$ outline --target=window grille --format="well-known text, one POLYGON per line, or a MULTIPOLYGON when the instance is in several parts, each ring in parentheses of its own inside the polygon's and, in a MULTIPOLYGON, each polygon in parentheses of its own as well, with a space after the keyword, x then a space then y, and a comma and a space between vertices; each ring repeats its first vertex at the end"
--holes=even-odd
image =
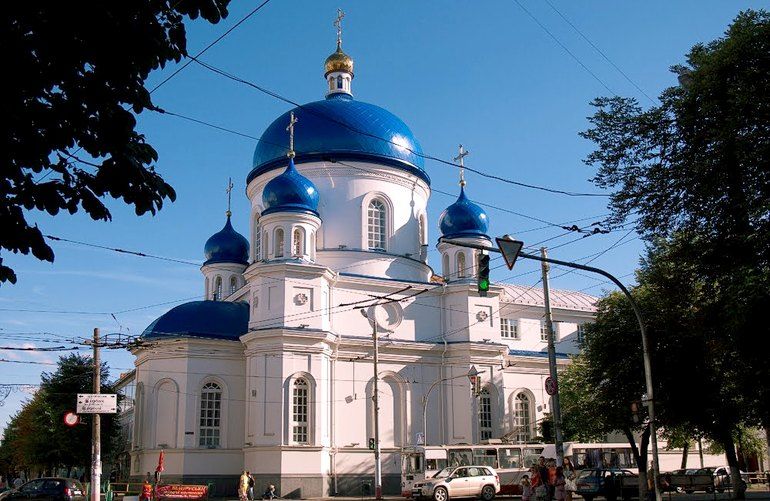
POLYGON ((293 382, 292 405, 292 442, 299 444, 309 444, 308 423, 309 404, 308 400, 309 392, 309 385, 306 379, 302 378, 298 378, 293 382))
POLYGON ((530 403, 529 397, 523 393, 516 394, 514 405, 514 425, 516 432, 516 438, 519 443, 525 443, 531 440, 531 426, 530 403))
POLYGON ((488 389, 484 388, 480 393, 479 404, 479 421, 480 439, 483 440, 492 438, 492 405, 491 396, 489 393, 488 389))
POLYGON ((385 238, 386 234, 386 209, 385 205, 382 201, 375 199, 370 202, 368 208, 368 245, 370 250, 378 250, 382 251, 386 250, 385 238))
POLYGON ((215 383, 208 383, 203 386, 201 393, 201 400, 199 430, 199 445, 202 447, 215 448, 220 446, 220 430, 222 395, 221 387, 215 383))
POLYGON ((513 339, 519 339, 518 326, 518 322, 513 319, 500 318, 501 336, 502 338, 513 339))

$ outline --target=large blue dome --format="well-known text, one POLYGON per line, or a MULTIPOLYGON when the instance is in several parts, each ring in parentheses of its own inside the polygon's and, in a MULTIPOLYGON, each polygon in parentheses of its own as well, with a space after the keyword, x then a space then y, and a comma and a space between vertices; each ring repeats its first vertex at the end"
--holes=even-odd
POLYGON ((489 221, 487 215, 481 207, 471 201, 465 194, 464 188, 461 188, 460 194, 456 202, 446 208, 440 216, 439 221, 439 226, 442 236, 448 238, 479 237, 489 239, 487 234, 489 221))
POLYGON ((234 263, 248 265, 249 243, 246 238, 234 230, 231 224, 229 212, 226 223, 223 229, 210 237, 206 242, 204 248, 204 253, 206 260, 203 264, 222 263, 234 263))
POLYGON ((248 331, 249 313, 249 304, 244 302, 205 301, 193 301, 176 306, 155 320, 144 330, 142 337, 146 339, 156 339, 180 337, 198 337, 220 339, 237 340, 248 331))
POLYGON ((263 189, 262 200, 265 208, 262 215, 278 212, 302 212, 311 213, 318 216, 317 210, 319 199, 319 194, 314 184, 308 179, 300 174, 296 169, 293 158, 289 158, 288 166, 284 172, 270 180, 263 189))
POLYGON ((303 105, 285 113, 273 122, 263 133, 254 153, 252 170, 248 176, 247 183, 262 173, 284 165, 290 136, 286 128, 292 111, 298 120, 295 135, 296 162, 347 160, 366 160, 395 166, 417 175, 429 184, 430 180, 424 169, 421 146, 405 123, 387 110, 371 104, 354 100, 349 94, 340 93, 330 95, 327 99, 303 105))

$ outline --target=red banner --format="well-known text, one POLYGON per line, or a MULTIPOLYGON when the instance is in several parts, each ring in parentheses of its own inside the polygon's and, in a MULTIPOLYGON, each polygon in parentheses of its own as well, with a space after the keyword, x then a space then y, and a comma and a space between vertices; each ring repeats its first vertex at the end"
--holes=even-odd
POLYGON ((169 484, 161 485, 156 487, 156 499, 173 499, 196 500, 204 499, 208 498, 207 485, 191 485, 169 484))

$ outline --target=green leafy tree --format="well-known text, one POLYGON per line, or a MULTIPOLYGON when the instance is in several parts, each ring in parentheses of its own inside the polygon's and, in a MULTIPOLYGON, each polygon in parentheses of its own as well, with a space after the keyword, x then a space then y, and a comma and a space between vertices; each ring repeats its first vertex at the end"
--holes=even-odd
MULTIPOLYGON (((175 200, 175 192, 154 169, 159 156, 136 128, 136 115, 153 106, 145 81, 151 71, 187 55, 184 19, 201 17, 214 24, 226 17, 229 0, 165 0, 152 2, 140 0, 124 2, 97 2, 86 5, 66 2, 11 2, 5 5, 0 20, 0 43, 7 59, 6 66, 13 69, 13 78, 5 78, 4 111, 5 133, 0 155, 0 229, 0 249, 32 255, 42 260, 53 261, 54 255, 39 228, 27 220, 36 210, 54 215, 64 210, 71 214, 83 209, 93 220, 109 220, 111 216, 102 199, 108 195, 133 206, 137 214, 154 213, 161 208, 165 199, 175 200)), ((16 274, 0 259, 0 282, 16 282, 16 274)))
MULTIPOLYGON (((692 47, 685 64, 673 67, 680 83, 660 94, 660 104, 645 110, 633 99, 618 97, 596 99, 590 129, 582 134, 597 145, 586 161, 597 168, 595 184, 613 190, 610 205, 613 223, 625 222, 633 213, 639 233, 651 244, 662 238, 669 247, 663 251, 671 266, 686 270, 676 278, 686 278, 690 283, 670 282, 661 297, 697 284, 705 294, 678 303, 689 330, 676 329, 683 337, 662 337, 669 345, 658 353, 683 353, 676 349, 686 339, 691 350, 687 358, 715 365, 707 368, 692 364, 679 364, 681 381, 692 380, 698 397, 679 402, 671 400, 665 408, 673 423, 686 421, 722 444, 738 481, 733 431, 740 422, 770 426, 770 364, 765 363, 770 344, 763 316, 770 306, 770 162, 770 38, 770 15, 764 11, 747 11, 739 14, 721 39, 692 47), (686 374, 684 367, 697 370, 686 374), (708 395, 701 387, 715 391, 708 395)), ((664 275, 650 280, 651 284, 665 282, 665 274, 676 276, 660 262, 653 271, 664 275)))

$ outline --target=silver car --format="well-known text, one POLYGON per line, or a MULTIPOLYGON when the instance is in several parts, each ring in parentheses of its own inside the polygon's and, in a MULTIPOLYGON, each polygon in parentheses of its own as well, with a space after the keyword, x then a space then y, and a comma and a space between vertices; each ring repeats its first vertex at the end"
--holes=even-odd
POLYGON ((485 466, 460 466, 444 468, 423 483, 414 484, 413 497, 422 498, 431 498, 435 501, 446 501, 451 498, 476 498, 480 497, 485 501, 491 501, 500 490, 500 482, 499 477, 492 467, 485 466))

